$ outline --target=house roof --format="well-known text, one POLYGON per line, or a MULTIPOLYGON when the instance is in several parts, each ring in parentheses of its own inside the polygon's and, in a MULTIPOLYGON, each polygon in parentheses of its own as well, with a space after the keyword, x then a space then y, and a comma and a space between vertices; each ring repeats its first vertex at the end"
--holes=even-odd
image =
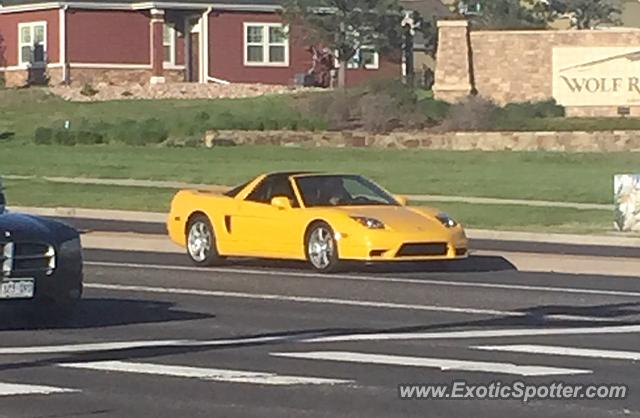
MULTIPOLYGON (((143 0, 53 0, 54 2, 67 3, 75 3, 94 4, 97 6, 117 3, 122 4, 169 4, 178 6, 182 4, 187 5, 196 5, 200 4, 214 7, 243 8, 250 9, 253 5, 256 9, 265 8, 276 8, 282 4, 282 0, 154 0, 149 1, 143 0)), ((404 8, 416 11, 423 16, 432 16, 443 17, 452 15, 449 9, 443 4, 441 0, 401 0, 400 3, 404 8)), ((49 0, 0 0, 0 7, 17 6, 41 3, 49 3, 49 0)))
POLYGON ((283 0, 0 0, 0 6, 4 7, 56 2, 56 3, 71 4, 75 3, 92 4, 97 6, 115 4, 136 4, 163 5, 170 4, 178 9, 180 5, 186 5, 201 4, 205 6, 237 8, 245 8, 250 9, 253 5, 256 9, 265 8, 272 8, 280 6, 283 0))

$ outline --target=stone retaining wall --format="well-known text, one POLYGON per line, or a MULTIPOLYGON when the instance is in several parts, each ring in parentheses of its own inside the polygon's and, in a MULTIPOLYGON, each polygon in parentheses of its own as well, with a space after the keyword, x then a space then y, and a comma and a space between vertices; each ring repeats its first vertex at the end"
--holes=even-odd
POLYGON ((522 151, 610 152, 632 151, 640 153, 640 131, 565 132, 467 132, 435 133, 423 131, 403 132, 395 132, 384 134, 376 134, 356 131, 340 132, 266 131, 224 131, 208 131, 203 138, 207 147, 230 145, 255 144, 266 144, 286 146, 313 147, 366 147, 407 149, 414 148, 441 150, 472 150, 495 151, 503 150, 522 151))

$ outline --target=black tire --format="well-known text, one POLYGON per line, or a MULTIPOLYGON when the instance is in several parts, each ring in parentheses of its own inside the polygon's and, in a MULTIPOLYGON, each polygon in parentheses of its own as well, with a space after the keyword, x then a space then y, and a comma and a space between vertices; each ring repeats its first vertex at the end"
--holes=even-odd
POLYGON ((215 233, 210 221, 207 216, 199 214, 191 217, 187 226, 186 233, 186 246, 187 254, 194 265, 201 267, 214 266, 219 265, 224 261, 224 257, 220 256, 217 247, 215 233), (201 247, 197 248, 195 241, 197 235, 200 240, 201 247), (193 239, 193 244, 190 243, 193 239))
POLYGON ((314 223, 309 227, 305 236, 305 253, 307 261, 312 268, 318 272, 325 273, 332 273, 339 270, 341 266, 341 262, 339 257, 337 245, 334 232, 330 225, 323 221, 319 221, 314 223), (317 240, 322 238, 326 239, 326 244, 330 247, 326 249, 326 258, 322 256, 320 252, 313 251, 313 246, 320 244, 317 240))

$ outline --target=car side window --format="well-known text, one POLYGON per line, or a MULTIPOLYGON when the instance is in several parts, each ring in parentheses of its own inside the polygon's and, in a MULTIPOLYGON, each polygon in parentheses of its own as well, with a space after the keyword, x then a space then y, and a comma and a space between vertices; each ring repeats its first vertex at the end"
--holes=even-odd
POLYGON ((270 204, 272 198, 278 196, 288 197, 291 202, 293 208, 298 208, 299 204, 296 198, 288 176, 269 176, 262 181, 247 197, 246 200, 265 204, 270 204))

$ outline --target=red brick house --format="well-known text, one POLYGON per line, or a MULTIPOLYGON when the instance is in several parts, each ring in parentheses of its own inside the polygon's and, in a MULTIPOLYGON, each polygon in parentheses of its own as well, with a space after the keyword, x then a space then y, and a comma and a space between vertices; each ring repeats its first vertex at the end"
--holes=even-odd
MULTIPOLYGON (((103 0, 58 1, 54 0, 0 0, 0 75, 8 86, 17 86, 47 79, 50 84, 68 83, 125 82, 155 83, 185 81, 194 82, 257 82, 275 84, 291 84, 298 74, 307 72, 312 64, 312 56, 293 28, 289 37, 282 36, 279 0, 169 0, 165 1, 103 0)), ((347 83, 352 85, 373 77, 400 76, 402 64, 378 57, 377 53, 362 51, 366 64, 363 69, 355 65, 347 71, 347 83)))

